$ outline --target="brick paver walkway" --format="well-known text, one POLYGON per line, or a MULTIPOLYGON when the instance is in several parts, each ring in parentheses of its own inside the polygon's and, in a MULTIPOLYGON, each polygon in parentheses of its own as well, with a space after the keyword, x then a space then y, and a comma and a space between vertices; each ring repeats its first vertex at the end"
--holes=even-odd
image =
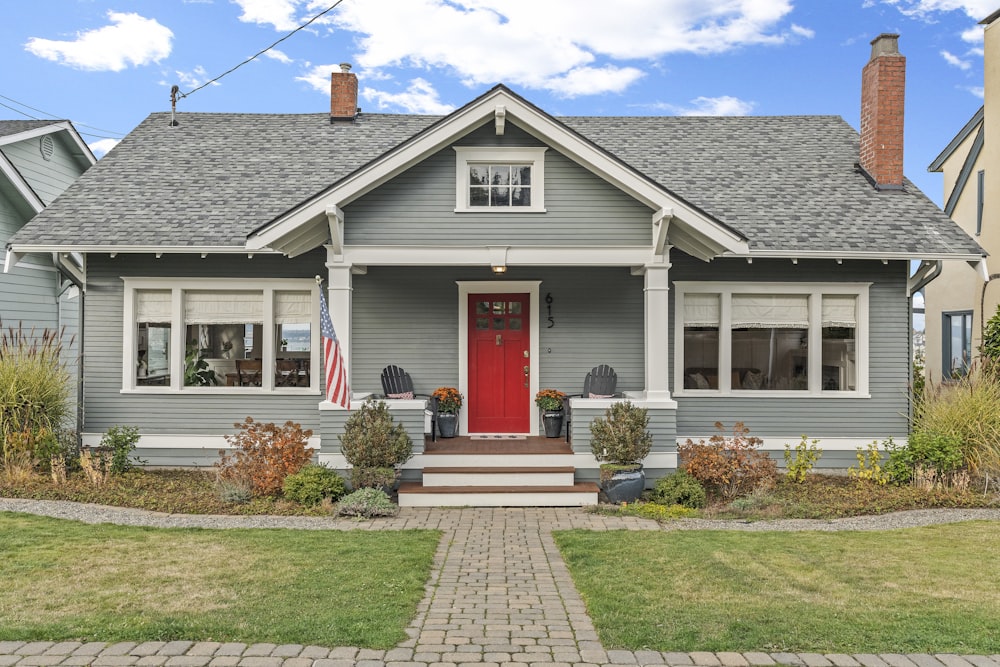
POLYGON ((656 530, 660 527, 652 521, 604 517, 573 509, 524 508, 514 509, 484 509, 403 510, 398 518, 384 522, 338 523, 336 528, 370 529, 431 528, 444 531, 424 600, 408 632, 409 639, 388 651, 343 647, 174 641, 134 643, 0 642, 0 667, 40 667, 54 665, 108 667, 545 667, 601 667, 651 665, 686 667, 746 667, 782 664, 806 667, 1000 667, 1000 654, 990 656, 862 654, 695 652, 689 653, 607 650, 602 646, 552 538, 551 531, 565 528, 656 530))

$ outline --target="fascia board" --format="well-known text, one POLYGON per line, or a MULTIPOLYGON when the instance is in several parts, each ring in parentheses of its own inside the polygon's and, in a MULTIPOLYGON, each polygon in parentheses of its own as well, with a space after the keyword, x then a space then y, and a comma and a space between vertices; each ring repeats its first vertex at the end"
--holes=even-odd
POLYGON ((0 145, 7 145, 50 134, 54 134, 65 131, 70 140, 79 150, 84 160, 88 163, 88 167, 96 164, 97 159, 70 121, 60 121, 50 124, 15 134, 0 137, 0 145))
POLYGON ((984 106, 982 106, 948 144, 945 148, 931 163, 927 169, 930 172, 939 172, 943 168, 943 164, 951 157, 954 152, 971 134, 984 120, 984 106))
POLYGON ((16 168, 4 154, 0 153, 0 171, 11 183, 15 189, 36 214, 41 212, 45 207, 45 205, 16 168))
POLYGON ((78 244, 31 244, 19 243, 15 241, 10 244, 14 251, 20 253, 31 253, 36 252, 43 253, 60 252, 131 254, 232 254, 236 255, 257 254, 281 254, 269 249, 249 251, 244 246, 166 246, 144 245, 100 245, 78 244))
POLYGON ((746 258, 753 259, 760 258, 789 259, 874 260, 950 260, 977 261, 987 254, 984 250, 982 254, 966 253, 951 253, 912 251, 914 252, 882 252, 872 251, 868 252, 848 251, 843 252, 833 251, 762 250, 761 250, 756 250, 746 254, 728 253, 724 257, 746 258))

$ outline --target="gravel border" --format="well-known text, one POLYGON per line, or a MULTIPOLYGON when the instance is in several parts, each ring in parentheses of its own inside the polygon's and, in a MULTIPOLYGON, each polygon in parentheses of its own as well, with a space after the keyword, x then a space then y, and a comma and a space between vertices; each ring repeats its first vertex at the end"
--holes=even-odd
MULTIPOLYGON (((0 498, 0 511, 17 512, 96 524, 107 523, 121 525, 173 528, 279 528, 308 530, 397 529, 413 527, 431 517, 461 510, 457 508, 445 509, 425 508, 401 509, 398 517, 365 521, 333 517, 204 515, 174 514, 67 501, 0 498)), ((880 531, 977 520, 1000 520, 1000 509, 927 509, 824 520, 794 519, 757 521, 735 520, 681 519, 661 524, 664 531, 680 530, 785 531, 880 531)), ((613 525, 617 518, 591 513, 583 508, 544 508, 551 511, 592 516, 605 529, 613 525)), ((629 524, 635 525, 636 517, 629 517, 629 524)))

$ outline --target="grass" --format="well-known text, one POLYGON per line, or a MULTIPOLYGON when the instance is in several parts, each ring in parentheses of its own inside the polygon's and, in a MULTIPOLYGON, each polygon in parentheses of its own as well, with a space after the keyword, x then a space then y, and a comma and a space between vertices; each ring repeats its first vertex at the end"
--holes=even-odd
POLYGON ((12 513, 0 514, 0 640, 64 640, 135 641, 179 639, 228 642, 262 642, 389 648, 402 640, 424 592, 440 534, 435 531, 349 531, 155 529, 81 523, 12 513))
POLYGON ((554 535, 605 647, 670 651, 760 650, 834 653, 885 652, 995 653, 1000 643, 1000 560, 996 559, 1000 522, 971 522, 958 524, 879 532, 774 532, 748 533, 721 531, 652 533, 565 531, 554 535))

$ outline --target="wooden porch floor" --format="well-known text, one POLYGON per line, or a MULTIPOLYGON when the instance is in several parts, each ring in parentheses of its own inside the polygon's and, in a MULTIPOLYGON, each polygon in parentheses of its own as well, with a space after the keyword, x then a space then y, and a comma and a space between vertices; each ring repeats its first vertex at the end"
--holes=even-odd
POLYGON ((429 436, 425 438, 425 454, 460 454, 464 455, 489 454, 515 454, 522 455, 573 454, 572 447, 562 438, 548 438, 540 436, 528 436, 523 439, 490 439, 482 440, 464 436, 432 441, 429 436))

